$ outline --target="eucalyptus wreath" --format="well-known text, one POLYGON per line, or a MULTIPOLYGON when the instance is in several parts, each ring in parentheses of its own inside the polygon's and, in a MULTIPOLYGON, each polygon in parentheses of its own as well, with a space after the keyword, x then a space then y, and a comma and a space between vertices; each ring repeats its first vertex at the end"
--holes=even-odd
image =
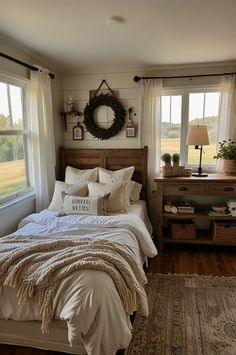
POLYGON ((120 102, 113 96, 109 94, 101 94, 90 99, 84 110, 84 124, 88 131, 95 137, 104 140, 114 136, 120 131, 123 126, 125 122, 125 115, 126 113, 124 108, 120 102), (107 129, 97 126, 94 120, 94 112, 97 107, 103 105, 110 107, 114 112, 114 119, 112 125, 107 129))

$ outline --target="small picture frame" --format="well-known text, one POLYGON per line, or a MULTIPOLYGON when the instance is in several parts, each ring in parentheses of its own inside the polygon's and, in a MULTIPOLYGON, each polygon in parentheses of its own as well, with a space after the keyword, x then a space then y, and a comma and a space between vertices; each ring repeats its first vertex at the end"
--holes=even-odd
POLYGON ((79 124, 77 124, 77 125, 73 127, 73 140, 83 140, 83 127, 79 124))
POLYGON ((134 124, 134 122, 133 124, 130 120, 126 126, 126 137, 131 138, 136 136, 136 128, 134 124))

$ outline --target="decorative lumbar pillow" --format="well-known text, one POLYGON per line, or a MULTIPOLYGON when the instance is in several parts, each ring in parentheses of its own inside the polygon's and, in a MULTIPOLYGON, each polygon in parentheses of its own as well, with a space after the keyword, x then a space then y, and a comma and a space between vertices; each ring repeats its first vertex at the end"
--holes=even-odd
POLYGON ((127 181, 131 180, 132 176, 134 172, 134 166, 130 166, 132 167, 129 167, 114 171, 112 171, 102 168, 99 167, 98 170, 98 181, 101 183, 108 183, 122 181, 127 181))
POLYGON ((134 185, 131 193, 130 200, 134 202, 136 202, 140 199, 140 195, 142 187, 142 184, 138 183, 139 182, 134 182, 134 185))
POLYGON ((63 207, 63 202, 61 193, 64 192, 68 194, 79 196, 87 196, 88 194, 88 189, 87 184, 86 182, 78 184, 73 184, 75 185, 65 183, 65 182, 60 181, 56 181, 55 184, 53 196, 50 204, 48 208, 50 210, 57 211, 61 211, 63 207))
POLYGON ((72 166, 68 166, 66 167, 65 176, 65 182, 68 184, 73 184, 85 182, 90 181, 97 181, 97 173, 98 169, 97 168, 91 169, 87 169, 81 170, 76 168, 70 167, 72 166))
POLYGON ((65 191, 66 194, 72 195, 84 197, 88 195, 88 191, 87 182, 80 182, 82 183, 72 184, 65 184, 67 185, 65 191))
POLYGON ((63 210, 64 214, 69 215, 74 214, 95 215, 104 215, 106 212, 106 201, 108 197, 108 195, 102 196, 93 196, 81 197, 75 196, 65 195, 64 199, 63 210))
POLYGON ((102 196, 106 194, 110 194, 110 195, 107 202, 107 212, 110 213, 123 213, 127 211, 130 205, 130 197, 133 186, 130 186, 131 181, 120 181, 118 182, 114 182, 106 184, 94 182, 88 182, 88 186, 89 196, 102 196))

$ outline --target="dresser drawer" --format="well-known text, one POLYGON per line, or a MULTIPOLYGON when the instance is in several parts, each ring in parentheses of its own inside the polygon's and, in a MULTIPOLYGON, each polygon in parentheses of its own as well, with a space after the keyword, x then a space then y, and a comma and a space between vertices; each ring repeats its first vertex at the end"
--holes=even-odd
POLYGON ((195 194, 203 194, 204 192, 204 184, 200 184, 196 183, 193 184, 189 183, 169 183, 163 185, 163 194, 168 195, 176 195, 195 194))
POLYGON ((213 183, 208 185, 208 193, 211 194, 229 195, 236 195, 236 183, 213 183))

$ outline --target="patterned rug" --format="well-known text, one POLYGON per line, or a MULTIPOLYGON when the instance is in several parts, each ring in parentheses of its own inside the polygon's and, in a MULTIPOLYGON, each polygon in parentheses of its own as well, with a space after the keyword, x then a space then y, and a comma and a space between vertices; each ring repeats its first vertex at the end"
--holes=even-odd
POLYGON ((236 355, 236 277, 218 277, 186 275, 178 275, 148 274, 148 281, 147 290, 150 314, 148 318, 144 318, 137 313, 134 321, 133 338, 129 347, 124 354, 129 355, 236 355))

